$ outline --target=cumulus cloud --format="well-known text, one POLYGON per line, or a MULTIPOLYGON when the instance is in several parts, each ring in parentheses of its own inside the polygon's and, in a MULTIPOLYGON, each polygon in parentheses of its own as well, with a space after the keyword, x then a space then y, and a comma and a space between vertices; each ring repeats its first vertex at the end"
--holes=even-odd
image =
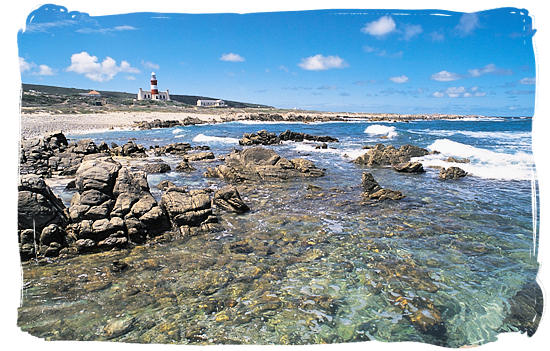
POLYGON ((402 83, 406 83, 409 79, 406 75, 403 75, 399 76, 391 77, 388 79, 395 83, 402 84, 402 83))
POLYGON ((365 24, 365 26, 360 30, 364 33, 377 37, 381 37, 392 32, 396 29, 396 25, 394 20, 389 16, 384 16, 376 20, 365 24))
POLYGON ((457 80, 461 78, 458 74, 444 70, 437 73, 433 74, 432 73, 431 79, 434 80, 444 82, 453 81, 457 80))
POLYGON ((474 96, 477 97, 482 97, 488 94, 485 92, 479 91, 479 87, 475 86, 467 90, 463 85, 458 87, 450 87, 443 91, 437 91, 431 94, 433 97, 440 98, 444 97, 445 95, 450 98, 469 98, 474 96))
POLYGON ((532 85, 536 84, 536 80, 535 77, 524 77, 526 78, 522 78, 519 82, 524 85, 532 85))
POLYGON ((141 63, 145 68, 157 70, 161 67, 159 65, 149 61, 143 61, 142 59, 141 63))
POLYGON ((245 60, 246 59, 238 54, 232 53, 225 53, 227 54, 223 54, 220 58, 221 61, 232 62, 244 62, 245 60))
POLYGON ((405 40, 409 40, 423 32, 422 26, 420 25, 406 25, 404 29, 403 38, 405 40))
POLYGON ((316 54, 318 55, 308 57, 302 59, 298 66, 305 70, 311 70, 315 71, 332 69, 336 68, 339 69, 347 67, 348 65, 343 59, 338 56, 324 56, 320 54, 316 54))
POLYGON ((513 73, 511 70, 498 68, 495 64, 491 63, 481 68, 477 68, 468 70, 469 74, 473 77, 478 77, 487 74, 505 75, 509 75, 513 73))
POLYGON ((460 34, 465 36, 471 34, 475 29, 479 27, 479 18, 477 14, 475 13, 466 13, 461 16, 459 22, 455 28, 459 33, 460 34))
POLYGON ((435 98, 440 98, 444 96, 444 93, 440 91, 437 91, 433 93, 432 96, 437 97, 435 98))
POLYGON ((384 49, 368 46, 364 46, 363 48, 365 52, 374 54, 381 57, 397 58, 401 58, 403 55, 403 51, 394 52, 392 53, 388 52, 384 49))
POLYGON ((23 73, 27 71, 30 71, 35 64, 27 62, 24 58, 20 57, 19 58, 19 64, 21 73, 23 73))
POLYGON ((115 75, 121 72, 130 73, 139 73, 140 71, 132 66, 126 61, 121 61, 120 65, 117 65, 117 61, 110 57, 106 57, 101 63, 96 56, 92 56, 84 50, 83 52, 74 54, 71 57, 71 65, 65 70, 81 74, 94 81, 101 82, 108 81, 114 78, 115 75))
POLYGON ((43 64, 39 65, 39 70, 37 73, 37 75, 44 76, 50 76, 54 75, 54 73, 51 67, 50 67, 46 65, 43 64))

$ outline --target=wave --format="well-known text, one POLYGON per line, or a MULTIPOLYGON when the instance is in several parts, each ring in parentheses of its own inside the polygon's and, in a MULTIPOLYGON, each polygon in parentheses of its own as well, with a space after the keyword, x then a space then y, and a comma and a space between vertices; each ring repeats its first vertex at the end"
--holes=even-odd
POLYGON ((228 137, 223 137, 211 136, 205 135, 201 133, 196 136, 191 140, 194 142, 200 142, 207 143, 211 142, 216 143, 235 144, 239 144, 239 139, 228 137))
POLYGON ((440 154, 415 158, 412 160, 421 162, 426 166, 434 166, 445 167, 456 166, 477 177, 488 179, 513 180, 529 180, 533 179, 534 167, 534 160, 532 154, 526 153, 521 151, 514 153, 503 153, 476 147, 446 139, 438 139, 427 148, 430 150, 438 150, 440 154), (444 161, 450 156, 469 159, 471 163, 456 163, 444 161))
POLYGON ((172 130, 172 134, 177 134, 182 133, 185 131, 182 129, 178 129, 180 128, 172 130))
POLYGON ((342 158, 349 159, 353 160, 362 155, 367 151, 363 149, 344 148, 346 149, 331 148, 323 149, 316 149, 315 146, 319 144, 305 143, 296 143, 294 149, 299 152, 307 152, 320 153, 335 154, 341 156, 342 158))
POLYGON ((391 126, 378 125, 376 124, 374 125, 368 126, 364 131, 364 133, 372 135, 381 136, 386 136, 389 138, 393 138, 397 136, 398 134, 396 131, 395 127, 391 126))
POLYGON ((529 139, 532 137, 532 133, 523 131, 519 132, 505 131, 478 131, 456 130, 447 130, 425 129, 419 130, 409 130, 409 132, 416 134, 426 134, 438 136, 442 136, 447 137, 455 135, 462 135, 471 137, 475 138, 486 139, 503 139, 508 140, 529 139))

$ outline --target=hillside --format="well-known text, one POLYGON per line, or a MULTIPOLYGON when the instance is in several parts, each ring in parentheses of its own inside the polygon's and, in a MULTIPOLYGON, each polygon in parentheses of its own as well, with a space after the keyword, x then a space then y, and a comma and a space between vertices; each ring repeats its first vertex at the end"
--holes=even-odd
MULTIPOLYGON (((91 89, 82 89, 22 83, 22 97, 21 104, 23 111, 28 112, 38 111, 42 112, 65 113, 86 113, 118 110, 125 111, 136 111, 151 110, 156 108, 165 111, 179 110, 185 108, 196 107, 197 100, 202 99, 219 99, 210 97, 172 94, 170 96, 172 101, 168 102, 158 101, 134 101, 136 94, 124 92, 108 91, 99 91, 102 95, 98 97, 83 96, 82 93, 88 93, 91 89)), ((224 100, 227 106, 233 108, 269 108, 269 106, 235 101, 224 100)))

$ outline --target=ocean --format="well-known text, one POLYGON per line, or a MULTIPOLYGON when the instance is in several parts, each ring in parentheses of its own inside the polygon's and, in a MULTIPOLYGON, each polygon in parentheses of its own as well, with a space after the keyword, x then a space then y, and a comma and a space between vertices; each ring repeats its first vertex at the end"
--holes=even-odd
MULTIPOLYGON (((263 130, 278 133, 287 130, 336 137, 341 141, 329 144, 327 149, 316 149, 316 142, 286 142, 268 147, 287 158, 305 157, 327 172, 323 178, 239 185, 239 193, 252 210, 248 214, 221 214, 223 231, 123 250, 81 256, 42 265, 24 264, 24 285, 18 323, 23 330, 48 339, 102 340, 104 327, 118 321, 127 328, 112 340, 132 342, 298 344, 364 341, 417 341, 452 347, 493 342, 499 333, 522 329, 510 316, 520 291, 534 282, 537 274, 538 219, 536 173, 531 147, 531 118, 490 118, 476 119, 393 122, 327 122, 323 123, 233 122, 147 130, 123 130, 67 135, 72 140, 87 138, 121 145, 133 138, 145 147, 180 142, 209 146, 216 156, 232 152, 243 134, 263 130), (369 169, 351 162, 366 151, 361 147, 379 143, 397 146, 411 144, 440 152, 414 159, 424 164, 425 174, 403 174, 386 167, 369 169), (403 200, 364 204, 361 200, 361 174, 370 171, 382 187, 401 191, 406 196, 403 200), (457 166, 469 173, 464 179, 443 181, 438 178, 439 167, 457 166), (132 269, 116 275, 107 267, 116 259, 124 259, 132 269), (470 159, 469 163, 447 162, 449 157, 470 159), (438 328, 427 327, 423 321, 437 321, 438 328)), ((147 176, 152 194, 160 200, 156 184, 165 179, 189 188, 221 187, 224 181, 202 177, 205 170, 216 162, 194 162, 195 172, 155 174, 147 176)), ((52 188, 68 205, 73 194, 61 184, 52 188)), ((175 168, 181 159, 174 156, 158 157, 175 168)), ((524 300, 523 310, 534 307, 524 300)))

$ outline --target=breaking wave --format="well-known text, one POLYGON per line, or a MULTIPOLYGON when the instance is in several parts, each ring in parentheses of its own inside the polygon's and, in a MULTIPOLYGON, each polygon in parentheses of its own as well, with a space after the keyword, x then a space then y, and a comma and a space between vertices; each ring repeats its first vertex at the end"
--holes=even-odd
POLYGON ((224 137, 210 136, 202 134, 199 134, 192 139, 193 142, 197 142, 210 143, 208 142, 217 143, 234 144, 238 144, 240 139, 228 137, 224 137))
POLYGON ((395 127, 391 126, 377 125, 372 125, 367 127, 364 131, 364 133, 375 136, 385 136, 389 138, 393 138, 397 136, 398 134, 396 131, 395 127))

